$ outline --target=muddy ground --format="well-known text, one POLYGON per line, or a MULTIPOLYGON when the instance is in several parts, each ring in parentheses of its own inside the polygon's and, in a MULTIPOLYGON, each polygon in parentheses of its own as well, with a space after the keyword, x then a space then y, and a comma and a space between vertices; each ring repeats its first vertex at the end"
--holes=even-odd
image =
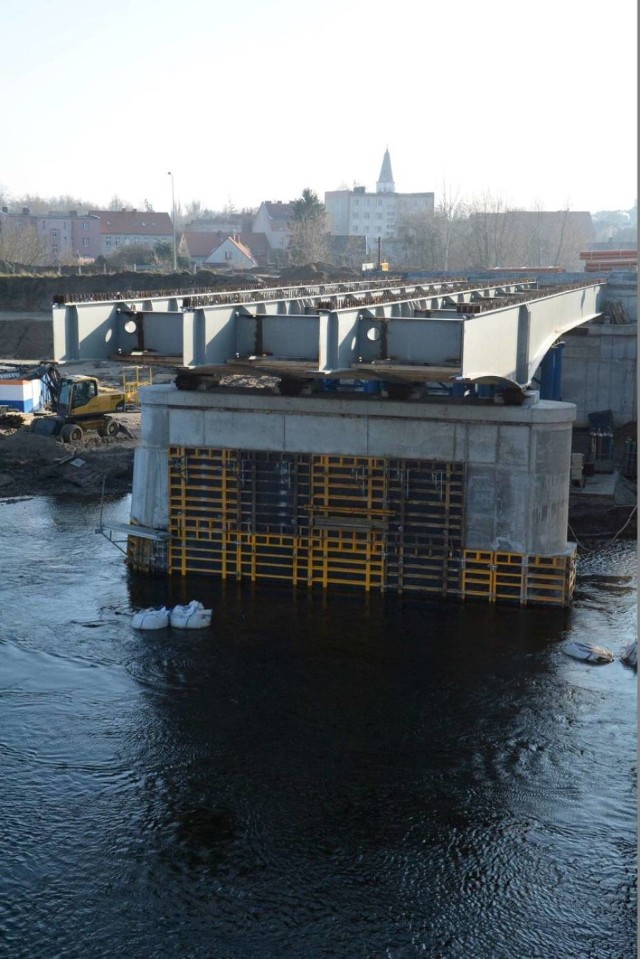
MULTIPOLYGON (((139 443, 141 420, 139 408, 132 408, 116 417, 122 427, 115 437, 101 437, 95 432, 85 432, 80 442, 66 443, 59 437, 31 432, 31 424, 36 417, 30 414, 0 413, 0 496, 50 495, 95 497, 101 495, 104 484, 105 494, 128 493, 132 486, 134 452, 139 443)), ((101 390, 122 389, 122 364, 103 360, 65 363, 63 367, 65 375, 81 374, 97 376, 101 390)), ((165 368, 152 368, 152 378, 155 383, 172 382, 175 373, 165 368)))

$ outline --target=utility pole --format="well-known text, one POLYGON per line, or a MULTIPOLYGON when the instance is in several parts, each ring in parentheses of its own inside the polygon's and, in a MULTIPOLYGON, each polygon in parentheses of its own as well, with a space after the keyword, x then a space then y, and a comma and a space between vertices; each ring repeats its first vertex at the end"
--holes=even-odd
POLYGON ((173 237, 173 268, 174 272, 177 272, 177 256, 176 233, 175 206, 174 178, 172 172, 168 170, 168 174, 171 179, 172 209, 173 237))

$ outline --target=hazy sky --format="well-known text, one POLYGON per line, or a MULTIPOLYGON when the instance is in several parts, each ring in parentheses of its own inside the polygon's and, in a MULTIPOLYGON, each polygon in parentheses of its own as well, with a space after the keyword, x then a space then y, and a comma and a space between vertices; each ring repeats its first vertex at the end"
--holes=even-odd
POLYGON ((171 169, 177 205, 199 200, 207 208, 258 206, 262 200, 290 200, 309 187, 319 193, 360 184, 374 191, 385 148, 389 147, 397 192, 449 190, 467 198, 489 191, 514 205, 550 209, 629 209, 637 197, 637 61, 636 0, 541 0, 527 4, 497 0, 385 0, 323 0, 322 4, 293 0, 111 0, 101 3, 72 0, 2 0, 0 189, 11 197, 70 195, 104 207, 115 196, 140 207, 146 198, 156 210, 171 210, 171 169))

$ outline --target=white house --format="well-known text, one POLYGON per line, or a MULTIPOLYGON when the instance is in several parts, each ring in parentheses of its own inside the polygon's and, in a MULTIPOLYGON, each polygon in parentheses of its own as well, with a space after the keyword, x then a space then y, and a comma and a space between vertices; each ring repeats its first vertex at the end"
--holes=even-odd
POLYGON ((205 265, 217 265, 224 266, 233 270, 250 270, 256 268, 257 262, 253 256, 250 249, 242 243, 236 237, 228 236, 218 245, 214 248, 204 261, 205 265))
POLYGON ((294 213, 292 202, 270 201, 263 201, 260 206, 254 219, 252 229, 252 233, 263 233, 266 237, 270 252, 270 262, 278 264, 286 261, 286 252, 289 245, 290 235, 290 229, 289 225, 294 213))

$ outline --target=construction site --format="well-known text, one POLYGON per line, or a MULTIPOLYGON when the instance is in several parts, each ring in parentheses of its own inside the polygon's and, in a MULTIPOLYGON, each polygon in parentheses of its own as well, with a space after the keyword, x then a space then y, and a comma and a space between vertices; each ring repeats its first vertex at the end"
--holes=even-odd
MULTIPOLYGON (((635 322, 615 331, 605 283, 590 276, 577 283, 542 286, 535 279, 493 282, 360 283, 97 299, 56 296, 49 324, 41 315, 22 320, 35 339, 48 329, 51 350, 38 341, 38 357, 50 355, 69 390, 91 389, 94 405, 110 392, 112 407, 83 430, 77 410, 72 424, 56 409, 0 412, 0 490, 5 497, 40 492, 93 495, 132 491, 131 517, 127 527, 104 532, 122 543, 133 571, 181 576, 196 573, 237 580, 272 580, 309 588, 411 591, 451 598, 566 606, 572 599, 578 543, 584 536, 635 535, 635 406, 630 415, 624 404, 635 375, 635 322), (612 377, 626 395, 603 420, 563 398, 571 333, 596 327, 609 333, 609 345, 622 336, 612 377)), ((7 356, 5 382, 28 374, 7 356)), ((17 320, 0 316, 0 337, 9 344, 6 328, 17 320)), ((31 382, 48 383, 31 371, 31 382)), ((23 339, 20 352, 34 352, 23 339)))

